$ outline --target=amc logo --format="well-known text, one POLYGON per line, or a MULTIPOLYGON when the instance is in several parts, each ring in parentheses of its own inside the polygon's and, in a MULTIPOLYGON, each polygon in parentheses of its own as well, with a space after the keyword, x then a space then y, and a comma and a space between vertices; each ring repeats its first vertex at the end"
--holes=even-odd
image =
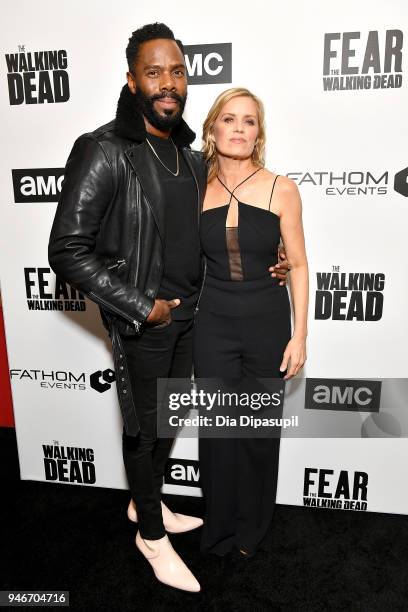
POLYGON ((65 168, 43 168, 41 169, 13 169, 12 174, 14 193, 14 198, 16 203, 24 203, 28 202, 32 203, 41 202, 58 202, 64 175, 65 168))
POLYGON ((185 59, 188 76, 188 84, 232 83, 232 43, 217 43, 219 44, 184 45, 185 55, 185 59))
POLYGON ((338 410, 373 412, 378 412, 380 407, 381 389, 381 381, 352 380, 338 379, 317 379, 309 378, 306 381, 305 398, 305 409, 338 410))
POLYGON ((199 470, 199 462, 195 460, 176 459, 171 458, 167 461, 164 479, 165 484, 188 486, 195 487, 200 487, 199 470))

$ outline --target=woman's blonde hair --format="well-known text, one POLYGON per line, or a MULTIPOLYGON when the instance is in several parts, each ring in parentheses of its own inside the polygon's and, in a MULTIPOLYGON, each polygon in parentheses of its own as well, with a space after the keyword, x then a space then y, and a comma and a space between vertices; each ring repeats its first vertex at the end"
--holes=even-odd
POLYGON ((209 183, 218 173, 218 162, 217 155, 213 133, 213 126, 221 111, 225 104, 234 98, 244 96, 250 97, 257 104, 259 131, 251 157, 253 164, 259 167, 264 167, 265 163, 265 128, 264 107, 262 101, 255 95, 247 89, 235 87, 224 91, 217 97, 209 111, 206 119, 203 125, 203 133, 202 137, 203 143, 202 149, 205 158, 208 164, 208 179, 209 183))

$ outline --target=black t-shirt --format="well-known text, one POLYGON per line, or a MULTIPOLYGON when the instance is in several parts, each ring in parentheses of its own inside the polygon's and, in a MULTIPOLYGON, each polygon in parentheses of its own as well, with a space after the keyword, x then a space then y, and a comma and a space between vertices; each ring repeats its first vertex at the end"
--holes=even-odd
MULTIPOLYGON (((176 298, 181 299, 181 304, 172 310, 172 318, 176 320, 191 319, 198 296, 201 267, 197 196, 196 184, 182 153, 178 151, 179 163, 179 176, 173 176, 158 160, 149 146, 149 154, 151 154, 157 165, 161 182, 165 193, 165 226, 164 267, 162 279, 157 298, 170 300, 176 298)), ((177 159, 175 146, 170 139, 163 139, 149 134, 148 138, 160 159, 172 172, 176 172, 177 166, 177 159)))

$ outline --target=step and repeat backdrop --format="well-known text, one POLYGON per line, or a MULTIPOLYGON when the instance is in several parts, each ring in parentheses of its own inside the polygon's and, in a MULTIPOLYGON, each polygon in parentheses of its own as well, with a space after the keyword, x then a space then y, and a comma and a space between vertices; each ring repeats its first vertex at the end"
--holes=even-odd
MULTIPOLYGON (((405 1, 344 3, 339 7, 324 1, 254 2, 240 8, 235 2, 208 0, 202 7, 183 0, 173 4, 159 0, 154 3, 89 1, 83 3, 17 0, 2 9, 0 95, 4 137, 0 164, 1 240, 1 286, 21 473, 23 479, 127 489, 121 450, 121 424, 109 340, 96 306, 52 274, 47 257, 48 238, 64 174, 65 163, 75 138, 113 119, 126 72, 125 49, 131 32, 146 23, 165 21, 186 46, 186 62, 190 83, 185 118, 198 135, 193 147, 200 149, 202 123, 215 97, 229 86, 247 86, 264 101, 267 121, 267 167, 296 181, 301 194, 310 276, 308 360, 301 379, 288 388, 289 404, 310 427, 308 435, 282 439, 278 491, 278 503, 408 514, 407 339, 406 237, 408 225, 408 189, 407 60, 408 8, 405 1)), ((166 475, 165 492, 200 495, 196 439, 178 439, 166 475)))

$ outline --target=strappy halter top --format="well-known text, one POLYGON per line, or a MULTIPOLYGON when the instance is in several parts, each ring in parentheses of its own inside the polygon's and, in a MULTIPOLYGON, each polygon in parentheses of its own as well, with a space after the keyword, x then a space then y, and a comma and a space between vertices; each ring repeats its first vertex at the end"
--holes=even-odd
POLYGON ((267 268, 277 263, 277 250, 280 240, 280 221, 279 216, 273 213, 270 209, 274 188, 278 176, 275 177, 270 195, 268 209, 261 208, 255 205, 251 205, 240 201, 233 195, 236 189, 255 174, 255 171, 231 191, 217 178, 230 194, 230 199, 227 204, 203 211, 201 219, 200 230, 201 245, 207 260, 207 277, 227 281, 248 281, 258 279, 268 279, 269 284, 274 284, 267 268), (237 201, 238 211, 238 225, 234 227, 226 227, 226 221, 233 197, 237 201))

